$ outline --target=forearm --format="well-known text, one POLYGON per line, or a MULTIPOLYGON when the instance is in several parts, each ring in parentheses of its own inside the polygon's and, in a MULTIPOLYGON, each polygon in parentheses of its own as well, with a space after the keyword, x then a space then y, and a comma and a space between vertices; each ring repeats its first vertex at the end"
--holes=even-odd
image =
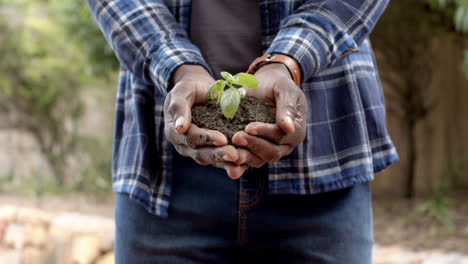
POLYGON ((360 44, 368 37, 388 3, 388 0, 350 0, 346 1, 338 0, 308 1, 297 9, 295 13, 285 18, 282 22, 278 33, 267 53, 279 53, 287 55, 294 58, 299 64, 302 70, 303 80, 308 78, 321 71, 333 65, 349 53, 358 51, 360 44))
POLYGON ((108 42, 114 51, 121 64, 138 78, 149 83, 156 83, 165 90, 169 85, 170 78, 174 71, 182 64, 198 64, 207 67, 198 48, 190 42, 186 32, 176 20, 162 0, 87 0, 89 6, 95 20, 99 26, 108 42))

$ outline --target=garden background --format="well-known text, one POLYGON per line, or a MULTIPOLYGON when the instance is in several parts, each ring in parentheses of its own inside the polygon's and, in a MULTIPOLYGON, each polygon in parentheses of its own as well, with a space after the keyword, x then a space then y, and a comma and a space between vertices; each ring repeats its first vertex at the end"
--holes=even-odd
MULTIPOLYGON (((97 240, 92 230, 72 232, 62 253, 51 256, 50 251, 58 252, 50 239, 55 227, 66 224, 56 223, 56 219, 66 218, 74 226, 83 214, 85 222, 96 223, 96 230, 101 229, 101 223, 111 230, 113 198, 110 173, 113 130, 114 105, 118 72, 118 62, 92 19, 85 0, 0 0, 0 263, 14 263, 1 261, 4 254, 19 263, 27 263, 28 259, 47 259, 48 263, 66 263, 74 258, 84 258, 81 263, 95 263, 112 260, 112 234, 103 234, 97 240), (45 216, 37 226, 24 219, 24 210, 35 216, 41 213, 45 216), (102 246, 88 254, 80 245, 94 245, 103 241, 103 237, 108 240, 107 248, 102 246), (44 236, 44 242, 30 242, 27 234, 39 234, 29 230, 35 230, 44 236)), ((376 255, 386 255, 387 259, 376 259, 376 263, 449 263, 446 259, 441 262, 427 262, 429 257, 452 256, 454 263, 462 263, 462 255, 468 255, 468 96, 468 0, 392 0, 371 36, 377 59, 386 97, 388 128, 400 154, 400 161, 389 169, 379 174, 373 184, 376 242, 379 246, 376 255)))

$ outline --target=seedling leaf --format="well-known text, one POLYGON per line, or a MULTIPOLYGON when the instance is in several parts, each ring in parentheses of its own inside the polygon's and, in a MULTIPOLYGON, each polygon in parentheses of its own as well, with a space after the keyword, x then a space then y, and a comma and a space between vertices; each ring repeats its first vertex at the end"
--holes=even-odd
POLYGON ((224 81, 220 80, 217 80, 217 81, 211 84, 207 93, 207 99, 214 99, 216 94, 218 94, 218 98, 220 96, 219 92, 223 90, 225 85, 224 81))
POLYGON ((217 94, 216 103, 219 104, 222 96, 224 92, 224 90, 220 90, 217 94))
POLYGON ((245 98, 246 94, 246 90, 244 88, 240 88, 236 90, 239 92, 239 93, 241 97, 241 99, 245 98))
POLYGON ((233 76, 229 73, 224 71, 220 73, 222 74, 221 75, 226 81, 231 82, 233 81, 234 77, 235 76, 233 76))
POLYGON ((235 115, 239 106, 241 97, 240 93, 238 92, 236 88, 230 88, 224 92, 221 97, 220 104, 222 112, 225 117, 229 119, 232 119, 235 115))
POLYGON ((227 72, 221 72, 221 76, 225 79, 223 80, 219 80, 211 84, 208 90, 207 95, 207 100, 214 100, 216 97, 216 104, 219 104, 221 108, 223 114, 226 118, 231 119, 234 117, 237 111, 240 104, 240 100, 246 97, 246 90, 243 88, 237 88, 235 85, 247 87, 254 89, 258 89, 258 83, 254 75, 249 74, 245 73, 239 73, 234 76, 227 72), (228 87, 227 91, 224 89, 228 87))
POLYGON ((234 76, 233 77, 232 83, 234 84, 243 86, 248 87, 252 89, 257 89, 258 87, 258 82, 254 75, 249 74, 245 73, 239 73, 234 76))

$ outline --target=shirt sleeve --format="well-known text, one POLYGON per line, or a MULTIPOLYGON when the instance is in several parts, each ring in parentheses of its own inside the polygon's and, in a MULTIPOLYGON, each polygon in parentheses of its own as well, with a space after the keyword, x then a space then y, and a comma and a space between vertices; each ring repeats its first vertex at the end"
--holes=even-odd
POLYGON ((203 58, 200 51, 188 38, 187 33, 174 17, 162 0, 86 0, 94 18, 121 64, 125 68, 138 78, 146 82, 159 84, 155 86, 165 92, 167 90, 172 73, 179 66, 183 64, 195 64, 202 65, 209 71, 207 64, 203 58))
POLYGON ((304 3, 291 14, 281 21, 280 29, 266 53, 279 53, 287 55, 295 59, 300 64, 302 73, 302 80, 306 80, 318 72, 331 66, 348 54, 352 52, 357 52, 360 45, 368 36, 390 0, 312 0, 304 3))

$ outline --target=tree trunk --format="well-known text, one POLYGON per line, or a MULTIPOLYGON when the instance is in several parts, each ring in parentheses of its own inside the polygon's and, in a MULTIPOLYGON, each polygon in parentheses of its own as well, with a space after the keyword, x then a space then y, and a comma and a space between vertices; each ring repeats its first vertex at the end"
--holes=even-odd
POLYGON ((411 117, 407 124, 406 134, 407 138, 408 150, 408 162, 406 175, 405 194, 405 198, 409 199, 413 198, 415 193, 414 188, 415 183, 416 165, 417 155, 416 150, 416 146, 415 129, 416 121, 411 117))
POLYGON ((36 140, 39 146, 40 151, 45 158, 47 164, 49 165, 59 186, 63 186, 66 182, 65 170, 65 166, 62 160, 58 159, 52 150, 53 146, 49 146, 45 141, 41 133, 38 129, 30 129, 30 131, 36 140))

